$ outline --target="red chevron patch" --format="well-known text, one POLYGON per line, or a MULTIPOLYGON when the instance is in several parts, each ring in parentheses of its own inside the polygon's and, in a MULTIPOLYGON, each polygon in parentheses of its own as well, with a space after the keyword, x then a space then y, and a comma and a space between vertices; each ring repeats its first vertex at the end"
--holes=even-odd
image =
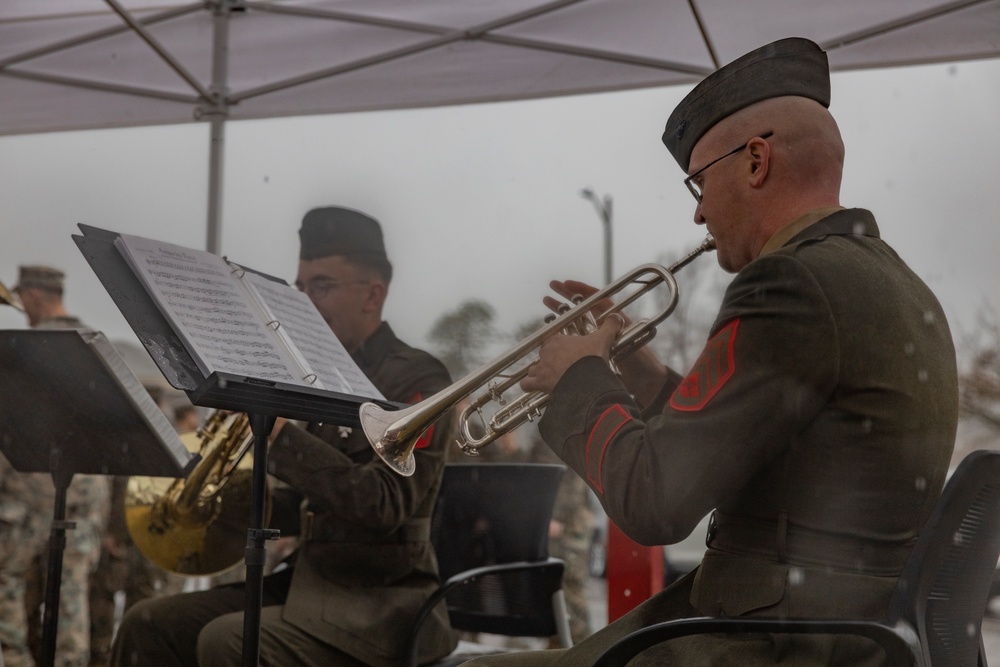
POLYGON ((700 411, 724 385, 735 372, 734 348, 739 322, 738 318, 727 325, 708 341, 701 355, 689 373, 682 381, 671 397, 670 406, 680 411, 700 411))
POLYGON ((587 477, 597 492, 603 495, 604 491, 603 480, 603 461, 608 445, 621 428, 633 418, 620 404, 615 404, 604 411, 592 429, 587 440, 585 457, 587 477))

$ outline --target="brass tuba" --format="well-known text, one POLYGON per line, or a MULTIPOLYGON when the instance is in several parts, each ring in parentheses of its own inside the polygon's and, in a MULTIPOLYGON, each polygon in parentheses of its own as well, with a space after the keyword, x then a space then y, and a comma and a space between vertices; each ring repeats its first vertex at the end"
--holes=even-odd
POLYGON ((222 573, 239 565, 244 557, 251 502, 252 458, 240 463, 254 442, 248 415, 216 410, 196 433, 182 434, 181 438, 191 451, 197 451, 202 458, 186 478, 131 477, 125 495, 125 514, 127 526, 134 543, 143 555, 166 571, 189 576, 203 576, 222 573))
POLYGON ((471 455, 503 435, 540 416, 550 396, 543 392, 527 392, 510 399, 503 395, 517 385, 526 374, 529 359, 545 339, 560 333, 583 335, 595 331, 610 316, 624 317, 620 312, 656 287, 666 286, 669 292, 666 305, 652 317, 632 322, 620 332, 611 349, 611 365, 653 339, 657 325, 668 317, 677 305, 678 289, 673 274, 702 254, 715 248, 715 239, 709 234, 699 247, 669 267, 648 264, 637 267, 587 299, 577 298, 544 326, 515 347, 459 381, 421 402, 397 411, 388 411, 374 403, 364 403, 359 410, 362 427, 372 447, 393 470, 404 476, 411 476, 415 469, 413 450, 422 433, 448 411, 482 388, 483 394, 469 403, 459 416, 460 439, 456 442, 464 453, 471 455), (604 300, 619 296, 619 302, 597 315, 593 312, 604 300), (478 418, 483 436, 474 435, 470 426, 473 417, 478 418), (485 416, 483 408, 491 402, 500 407, 489 416, 485 416))

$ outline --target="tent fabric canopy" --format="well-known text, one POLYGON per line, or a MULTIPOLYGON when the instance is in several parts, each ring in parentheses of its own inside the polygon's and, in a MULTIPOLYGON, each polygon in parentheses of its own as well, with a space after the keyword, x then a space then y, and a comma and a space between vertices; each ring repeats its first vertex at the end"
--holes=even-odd
POLYGON ((841 70, 1000 57, 1000 0, 187 0, 1 0, 0 5, 0 135, 208 121, 210 129, 206 250, 218 252, 225 122, 230 119, 251 119, 477 103, 694 83, 727 62, 763 44, 789 36, 808 37, 827 50, 832 70, 841 70))
POLYGON ((764 43, 787 36, 809 37, 827 49, 833 70, 841 70, 1000 56, 1000 0, 577 0, 215 0, 188 2, 161 0, 4 0, 0 5, 0 135, 63 130, 188 122, 218 113, 229 120, 472 103, 693 83, 719 66, 764 43))

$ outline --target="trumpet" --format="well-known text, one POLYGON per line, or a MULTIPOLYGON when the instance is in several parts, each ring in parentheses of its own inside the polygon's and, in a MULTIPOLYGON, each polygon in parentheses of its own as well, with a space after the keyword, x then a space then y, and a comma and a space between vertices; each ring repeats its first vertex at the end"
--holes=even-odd
POLYGON ((189 576, 202 576, 222 573, 240 564, 245 554, 247 519, 250 513, 252 470, 241 462, 254 441, 248 415, 215 410, 196 433, 182 434, 181 439, 189 449, 199 453, 202 458, 185 479, 131 477, 127 484, 124 503, 127 527, 135 545, 144 556, 166 571, 189 576))
POLYGON ((673 274, 702 254, 715 248, 715 239, 709 234, 700 246, 669 267, 653 264, 640 265, 588 298, 574 297, 572 306, 567 304, 542 327, 513 348, 460 380, 423 401, 397 411, 389 411, 372 402, 364 403, 360 409, 361 425, 372 447, 388 466, 403 476, 411 476, 415 469, 414 448, 421 435, 448 411, 482 388, 486 391, 466 406, 459 416, 460 439, 456 443, 465 454, 476 455, 478 450, 527 422, 539 418, 550 396, 544 392, 526 392, 509 401, 503 394, 520 382, 527 373, 529 356, 548 338, 556 334, 585 335, 594 331, 610 316, 624 317, 620 312, 656 287, 665 286, 669 292, 666 305, 651 317, 633 321, 620 332, 611 348, 610 359, 613 369, 616 362, 647 343, 656 334, 656 326, 668 317, 677 305, 679 291, 673 274), (624 294, 622 299, 596 316, 593 312, 605 299, 624 294), (487 420, 484 409, 491 402, 500 406, 487 420), (474 418, 478 420, 485 432, 480 437, 473 433, 474 418))

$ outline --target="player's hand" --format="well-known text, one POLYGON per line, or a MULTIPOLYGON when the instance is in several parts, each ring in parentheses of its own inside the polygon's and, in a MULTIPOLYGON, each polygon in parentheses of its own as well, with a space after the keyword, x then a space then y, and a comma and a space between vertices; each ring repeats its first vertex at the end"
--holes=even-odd
POLYGON ((551 392, 568 368, 581 359, 588 356, 596 356, 608 360, 611 347, 624 325, 624 318, 617 316, 607 319, 597 331, 586 336, 556 334, 543 341, 539 349, 538 359, 529 366, 527 373, 520 383, 521 390, 551 392))

